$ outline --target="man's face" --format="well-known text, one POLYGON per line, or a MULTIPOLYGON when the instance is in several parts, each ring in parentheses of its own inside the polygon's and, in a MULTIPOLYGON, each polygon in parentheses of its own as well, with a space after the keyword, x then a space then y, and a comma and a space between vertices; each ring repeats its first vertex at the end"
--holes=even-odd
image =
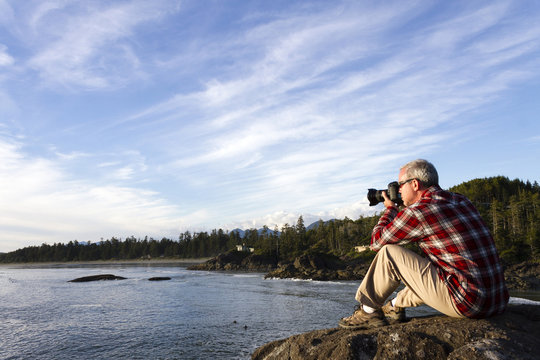
MULTIPOLYGON (((416 202, 416 192, 414 188, 413 188, 415 181, 410 181, 402 185, 401 185, 399 190, 402 199, 405 206, 408 206, 416 202)), ((398 182, 403 182, 409 179, 406 174, 404 169, 401 169, 398 178, 398 182)))

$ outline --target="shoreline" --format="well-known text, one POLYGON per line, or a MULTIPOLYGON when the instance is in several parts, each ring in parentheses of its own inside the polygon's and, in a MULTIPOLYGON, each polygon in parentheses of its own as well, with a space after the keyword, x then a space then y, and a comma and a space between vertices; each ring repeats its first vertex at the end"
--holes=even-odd
POLYGON ((81 261, 57 262, 49 262, 7 263, 0 263, 0 267, 23 268, 38 268, 42 267, 47 268, 54 268, 88 266, 93 266, 108 265, 117 266, 125 265, 129 266, 152 265, 177 265, 188 266, 203 263, 211 258, 157 258, 155 259, 139 259, 117 260, 103 260, 81 261))

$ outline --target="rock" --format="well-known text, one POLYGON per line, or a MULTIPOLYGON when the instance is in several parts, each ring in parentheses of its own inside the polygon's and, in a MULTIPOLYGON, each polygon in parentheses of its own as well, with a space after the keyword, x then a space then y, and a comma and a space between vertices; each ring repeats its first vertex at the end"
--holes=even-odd
POLYGON ((240 265, 242 262, 250 253, 246 252, 231 251, 219 255, 203 263, 194 265, 187 268, 190 270, 240 270, 240 265))
POLYGON ((404 323, 366 330, 350 330, 338 328, 312 331, 269 343, 258 348, 252 355, 252 360, 306 359, 348 359, 442 359, 465 360, 496 359, 538 359, 538 340, 540 336, 540 306, 532 305, 510 305, 505 314, 487 319, 454 319, 443 315, 409 319, 404 323))
MULTIPOLYGON (((304 254, 296 258, 291 262, 276 262, 275 258, 266 256, 257 255, 247 252, 241 252, 233 250, 215 257, 203 263, 188 267, 189 270, 205 270, 248 271, 267 272, 265 278, 285 278, 308 279, 324 281, 329 280, 361 280, 369 267, 374 253, 369 251, 363 256, 355 258, 337 257, 332 255, 319 253, 304 254)), ((540 262, 533 261, 505 266, 505 277, 508 290, 531 290, 540 289, 540 262)))
POLYGON ((364 276, 366 271, 369 266, 369 262, 365 263, 361 260, 356 260, 350 261, 326 254, 303 254, 295 259, 292 263, 280 263, 276 269, 268 273, 265 278, 294 278, 318 280, 322 281, 329 280, 359 280, 364 276))
POLYGON ((152 277, 147 280, 152 281, 162 281, 171 280, 171 278, 169 277, 152 277))
POLYGON ((269 257, 255 254, 251 254, 243 260, 242 259, 241 265, 244 270, 251 271, 265 272, 270 271, 276 268, 277 262, 274 257, 269 257))
POLYGON ((540 289, 540 262, 525 262, 523 263, 515 264, 506 267, 504 272, 507 287, 511 290, 523 290, 540 289))
POLYGON ((122 280, 126 279, 126 278, 109 274, 102 274, 98 275, 95 275, 77 278, 69 281, 67 282, 89 282, 93 281, 112 280, 122 280))
POLYGON ((188 270, 203 270, 212 271, 216 270, 237 271, 253 271, 266 272, 275 269, 277 265, 277 261, 273 258, 240 251, 233 250, 217 256, 203 263, 188 267, 188 270))

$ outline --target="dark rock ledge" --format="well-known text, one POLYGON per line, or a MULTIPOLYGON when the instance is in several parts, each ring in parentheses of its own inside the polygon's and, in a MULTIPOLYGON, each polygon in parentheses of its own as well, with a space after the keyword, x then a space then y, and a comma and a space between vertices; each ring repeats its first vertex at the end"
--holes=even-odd
POLYGON ((507 287, 511 290, 534 290, 532 289, 540 290, 540 262, 528 261, 530 262, 525 262, 508 266, 505 267, 505 279, 507 287))
MULTIPOLYGON (((67 281, 70 282, 89 282, 93 281, 114 280, 124 280, 127 278, 119 276, 118 276, 111 274, 101 274, 97 275, 94 275, 82 277, 67 281)), ((171 280, 171 278, 169 277, 152 277, 147 280, 152 281, 160 281, 171 280)))
POLYGON ((271 271, 275 269, 277 265, 277 261, 272 257, 267 257, 246 252, 235 251, 233 250, 219 255, 206 261, 206 262, 194 265, 188 267, 188 270, 222 271, 242 271, 265 272, 271 271))
MULTIPOLYGON (((202 263, 188 267, 189 270, 223 271, 247 271, 266 272, 265 278, 284 278, 307 279, 323 281, 330 280, 360 280, 364 277, 375 253, 368 252, 361 257, 352 259, 325 254, 304 254, 289 262, 282 261, 278 263, 275 259, 245 252, 229 251, 202 263)), ((518 264, 505 266, 505 274, 506 284, 509 290, 533 290, 540 289, 540 262, 531 261, 518 264)))
POLYGON ((93 281, 114 280, 123 280, 127 279, 123 277, 110 274, 101 274, 97 275, 94 275, 77 278, 69 281, 67 282, 89 282, 93 281))
POLYGON ((278 262, 273 258, 244 252, 231 251, 219 255, 203 263, 188 267, 189 270, 224 271, 245 271, 266 272, 266 278, 289 278, 319 280, 354 280, 361 279, 369 266, 371 259, 367 259, 344 260, 332 255, 324 254, 304 254, 295 258, 292 262, 278 262))
POLYGON ((510 305, 505 314, 493 318, 477 320, 467 319, 455 319, 444 316, 435 316, 411 319, 404 323, 367 330, 349 330, 337 328, 314 331, 269 343, 258 348, 252 355, 252 360, 301 359, 305 360, 316 359, 350 360, 355 359, 450 359, 470 360, 491 359, 499 360, 506 359, 538 359, 540 332, 540 305, 510 305))

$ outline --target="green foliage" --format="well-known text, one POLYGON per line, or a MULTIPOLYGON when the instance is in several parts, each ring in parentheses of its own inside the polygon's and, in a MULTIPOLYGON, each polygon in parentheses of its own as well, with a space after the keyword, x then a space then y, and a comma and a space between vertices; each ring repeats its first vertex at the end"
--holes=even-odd
MULTIPOLYGON (((355 253, 354 247, 360 245, 369 245, 372 230, 379 220, 379 216, 361 217, 355 220, 347 218, 321 221, 307 230, 302 215, 294 225, 285 224, 279 231, 277 227, 272 230, 265 226, 261 231, 254 229, 247 229, 243 238, 236 232, 227 233, 222 230, 213 230, 210 234, 206 232, 195 233, 185 232, 179 235, 178 240, 166 239, 156 240, 151 238, 137 239, 132 236, 123 240, 114 238, 96 243, 80 243, 72 240, 67 244, 57 244, 28 247, 5 254, 0 254, 0 262, 38 262, 51 261, 56 262, 77 261, 141 259, 165 257, 170 258, 195 258, 210 257, 236 249, 236 245, 244 244, 255 249, 255 254, 268 258, 291 261, 296 257, 305 253, 316 253, 349 258, 362 258, 368 261, 374 256, 374 252, 355 253)), ((477 179, 452 187, 450 191, 461 193, 469 198, 477 208, 491 231, 502 259, 508 264, 531 259, 540 259, 540 187, 537 182, 533 184, 499 176, 494 178, 477 179)), ((410 244, 411 249, 418 251, 414 244, 410 244)))
POLYGON ((512 264, 522 262, 530 259, 531 255, 531 248, 524 243, 515 243, 509 248, 504 250, 500 253, 500 257, 504 263, 508 264, 512 264))
POLYGON ((81 261, 145 259, 165 257, 172 258, 197 258, 213 256, 230 249, 228 245, 229 235, 220 230, 209 234, 205 232, 192 234, 187 232, 181 234, 178 241, 164 238, 159 241, 151 238, 139 239, 128 237, 124 241, 114 238, 96 243, 80 243, 76 241, 71 241, 67 244, 42 245, 23 248, 6 254, 0 254, 0 262, 58 262, 81 261))
POLYGON ((496 245, 502 259, 507 263, 513 263, 532 259, 536 260, 540 259, 540 185, 535 181, 532 185, 529 181, 525 182, 517 179, 510 181, 507 177, 499 176, 496 177, 472 180, 453 187, 448 190, 466 195, 477 208, 490 230, 495 240, 496 245))
POLYGON ((353 249, 351 249, 351 251, 344 256, 349 260, 360 260, 361 263, 365 263, 369 264, 373 260, 376 255, 376 252, 372 251, 368 251, 358 252, 353 249))

